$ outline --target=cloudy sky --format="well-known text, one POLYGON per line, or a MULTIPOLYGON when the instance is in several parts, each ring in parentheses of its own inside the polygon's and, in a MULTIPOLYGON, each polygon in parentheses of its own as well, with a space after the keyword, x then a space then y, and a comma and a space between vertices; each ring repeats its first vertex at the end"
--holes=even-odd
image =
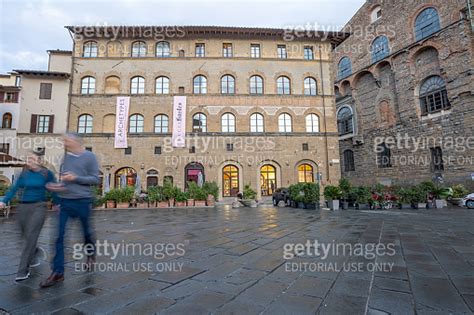
POLYGON ((350 18, 364 2, 364 0, 0 0, 0 73, 5 73, 14 69, 33 69, 44 70, 47 66, 47 49, 72 49, 72 43, 68 32, 64 29, 64 25, 207 25, 276 27, 301 26, 326 30, 339 30, 350 18))

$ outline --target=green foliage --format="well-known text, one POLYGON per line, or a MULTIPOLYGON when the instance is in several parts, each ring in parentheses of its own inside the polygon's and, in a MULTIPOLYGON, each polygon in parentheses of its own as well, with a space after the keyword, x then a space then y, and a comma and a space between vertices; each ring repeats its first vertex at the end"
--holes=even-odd
POLYGON ((429 181, 423 181, 418 185, 418 189, 420 189, 424 191, 426 193, 433 193, 433 190, 434 192, 436 186, 435 185, 433 182, 429 181))
POLYGON ((349 199, 352 187, 348 179, 344 178, 341 178, 339 181, 339 187, 341 191, 342 195, 342 197, 344 200, 348 200, 349 199))
POLYGON ((215 201, 216 200, 218 199, 218 195, 219 189, 218 184, 215 182, 205 182, 202 187, 204 190, 207 198, 208 195, 210 195, 214 196, 215 201))
POLYGON ((409 187, 398 187, 395 191, 395 195, 396 195, 398 200, 403 204, 410 204, 411 202, 411 196, 412 194, 409 187))
MULTIPOLYGON (((175 201, 180 202, 184 202, 191 198, 188 197, 190 197, 188 192, 184 192, 177 188, 174 195, 175 201)), ((193 199, 192 197, 191 199, 193 199)))
POLYGON ((452 197, 455 198, 462 198, 468 194, 469 192, 462 184, 458 184, 453 186, 452 187, 453 193, 452 197))
POLYGON ((302 183, 298 183, 289 186, 289 191, 290 199, 294 201, 295 202, 303 202, 304 190, 304 184, 302 183))
POLYGON ((178 188, 174 186, 169 182, 168 181, 164 183, 163 190, 163 196, 165 200, 167 200, 175 198, 177 193, 179 192, 179 188, 178 188))
POLYGON ((257 195, 256 191, 252 189, 250 185, 248 184, 244 186, 243 195, 243 199, 246 200, 255 200, 255 199, 257 195))
POLYGON ((304 183, 303 186, 303 192, 304 194, 302 200, 305 204, 315 204, 319 203, 320 199, 320 195, 319 184, 315 183, 304 183))
POLYGON ((338 200, 342 195, 341 189, 337 186, 329 185, 325 187, 324 191, 324 195, 327 200, 338 200))
POLYGON ((410 203, 414 204, 427 202, 426 201, 427 195, 426 191, 427 187, 426 185, 420 185, 414 186, 408 189, 408 191, 410 198, 410 203))
POLYGON ((153 203, 159 201, 157 202, 165 200, 163 190, 165 189, 161 186, 155 186, 148 188, 147 192, 148 196, 148 201, 153 203))
POLYGON ((4 196, 8 190, 9 188, 9 186, 5 185, 1 184, 3 185, 0 185, 0 196, 4 196))
POLYGON ((112 189, 108 192, 105 194, 103 199, 107 201, 124 202, 128 202, 132 201, 134 197, 135 191, 133 187, 129 187, 122 189, 118 188, 112 189))
POLYGON ((449 190, 445 187, 441 185, 437 184, 436 183, 431 191, 431 192, 437 200, 438 199, 445 199, 447 198, 449 194, 449 190))
POLYGON ((190 181, 192 182, 188 182, 188 191, 190 199, 199 200, 206 200, 207 198, 207 194, 205 190, 201 187, 199 187, 197 183, 190 181))
POLYGON ((371 199, 371 194, 370 189, 366 186, 358 186, 353 189, 353 192, 355 196, 356 202, 359 204, 364 204, 369 203, 369 202, 371 199))

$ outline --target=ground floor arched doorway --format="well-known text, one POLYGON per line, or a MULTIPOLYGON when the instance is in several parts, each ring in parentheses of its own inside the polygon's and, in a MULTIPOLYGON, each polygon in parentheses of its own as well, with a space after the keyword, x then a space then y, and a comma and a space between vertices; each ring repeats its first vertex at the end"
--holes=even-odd
POLYGON ((222 191, 223 197, 236 197, 239 191, 239 168, 234 165, 226 165, 222 170, 222 174, 223 182, 222 191))
POLYGON ((185 187, 189 186, 188 185, 188 182, 194 182, 198 184, 200 187, 205 181, 205 177, 204 168, 202 164, 196 162, 192 162, 192 163, 187 164, 185 168, 185 187))
POLYGON ((276 170, 276 169, 273 165, 268 164, 264 165, 260 168, 260 183, 261 195, 264 196, 271 196, 277 187, 276 170))
POLYGON ((135 169, 134 169, 130 167, 125 167, 116 171, 115 176, 115 187, 118 188, 123 188, 127 186, 135 186, 137 177, 137 173, 136 173, 135 169))

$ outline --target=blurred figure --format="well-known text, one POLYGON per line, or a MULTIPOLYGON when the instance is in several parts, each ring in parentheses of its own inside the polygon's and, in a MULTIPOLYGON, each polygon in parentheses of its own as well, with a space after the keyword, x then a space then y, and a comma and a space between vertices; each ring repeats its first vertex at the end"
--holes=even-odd
POLYGON ((37 248, 37 241, 43 226, 45 220, 47 209, 46 201, 47 199, 47 183, 55 183, 55 177, 51 171, 42 166, 42 152, 33 152, 27 156, 26 165, 16 181, 9 190, 6 195, 0 203, 0 207, 2 207, 13 199, 19 190, 18 197, 19 201, 17 217, 22 236, 24 242, 19 266, 15 281, 27 280, 30 274, 29 269, 40 265, 38 254, 43 249, 37 248))
POLYGON ((84 149, 81 138, 77 135, 73 134, 66 134, 64 137, 64 144, 66 152, 61 168, 60 181, 59 185, 51 185, 50 190, 59 191, 60 205, 58 235, 56 243, 56 253, 53 262, 53 269, 51 275, 46 279, 40 283, 40 287, 48 287, 64 280, 64 238, 66 225, 69 218, 79 218, 82 228, 84 236, 84 242, 87 247, 92 249, 87 258, 88 267, 92 266, 95 260, 95 246, 91 229, 90 217, 91 213, 93 198, 93 186, 99 184, 99 171, 97 159, 93 153, 84 149))

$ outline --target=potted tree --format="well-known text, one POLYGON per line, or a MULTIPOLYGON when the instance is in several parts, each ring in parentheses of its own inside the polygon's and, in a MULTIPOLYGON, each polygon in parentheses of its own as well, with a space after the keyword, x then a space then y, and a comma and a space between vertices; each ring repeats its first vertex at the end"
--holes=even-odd
POLYGON ((117 204, 117 208, 129 208, 130 204, 134 197, 135 192, 133 187, 125 187, 127 188, 119 189, 118 191, 117 204))
POLYGON ((188 193, 186 192, 184 192, 178 189, 175 194, 175 198, 174 196, 175 202, 175 206, 178 207, 185 207, 188 199, 188 193))
POLYGON ((319 188, 319 184, 315 183, 305 183, 303 188, 304 192, 303 201, 306 209, 315 209, 319 208, 320 194, 319 188))
POLYGON ((359 186, 355 188, 354 192, 356 195, 356 199, 357 207, 359 210, 364 209, 369 209, 369 202, 371 199, 371 194, 369 188, 365 186, 359 186))
POLYGON ((104 199, 106 202, 106 208, 116 208, 117 203, 119 199, 119 193, 118 189, 111 189, 104 195, 104 199))
POLYGON ((175 199, 176 194, 180 191, 179 189, 169 182, 165 182, 163 188, 163 195, 164 199, 168 201, 168 206, 173 208, 175 199))
POLYGON ((406 187, 399 187, 395 190, 395 194, 397 197, 399 209, 410 209, 411 207, 411 197, 410 189, 412 188, 406 187))
POLYGON ((213 182, 205 182, 203 185, 203 189, 205 192, 206 198, 206 202, 207 206, 214 206, 216 201, 218 198, 219 187, 218 187, 217 183, 213 182))
POLYGON ((153 186, 147 189, 147 199, 148 207, 156 207, 156 204, 159 198, 159 194, 158 191, 159 187, 157 186, 153 186))
POLYGON ((432 193, 435 199, 434 204, 435 202, 435 207, 440 209, 444 207, 446 203, 445 199, 446 199, 448 194, 448 190, 444 186, 437 184, 439 185, 434 185, 433 190, 432 188, 432 193))
POLYGON ((452 198, 449 199, 449 202, 453 205, 459 206, 461 204, 462 198, 466 196, 469 192, 462 184, 459 184, 452 186, 452 198))
POLYGON ((206 200, 207 196, 205 190, 201 187, 200 187, 194 182, 190 182, 188 185, 188 191, 190 200, 194 200, 192 204, 189 204, 189 199, 188 202, 188 206, 195 206, 202 207, 206 205, 206 200))
POLYGON ((416 210, 417 209, 426 209, 427 203, 426 205, 427 193, 424 186, 422 185, 417 185, 419 186, 414 186, 411 191, 411 199, 412 205, 414 205, 416 210))
POLYGON ((343 209, 347 210, 349 207, 349 200, 352 187, 349 181, 345 178, 341 178, 339 181, 339 187, 341 191, 342 197, 342 209, 343 209))
POLYGON ((339 198, 340 200, 342 194, 340 188, 337 186, 329 185, 325 187, 324 192, 324 196, 327 201, 329 206, 331 210, 339 210, 339 198))
POLYGON ((255 199, 257 195, 256 191, 251 188, 249 184, 248 184, 244 186, 243 197, 243 199, 239 201, 243 204, 243 205, 247 207, 255 208, 257 207, 257 203, 255 199))

